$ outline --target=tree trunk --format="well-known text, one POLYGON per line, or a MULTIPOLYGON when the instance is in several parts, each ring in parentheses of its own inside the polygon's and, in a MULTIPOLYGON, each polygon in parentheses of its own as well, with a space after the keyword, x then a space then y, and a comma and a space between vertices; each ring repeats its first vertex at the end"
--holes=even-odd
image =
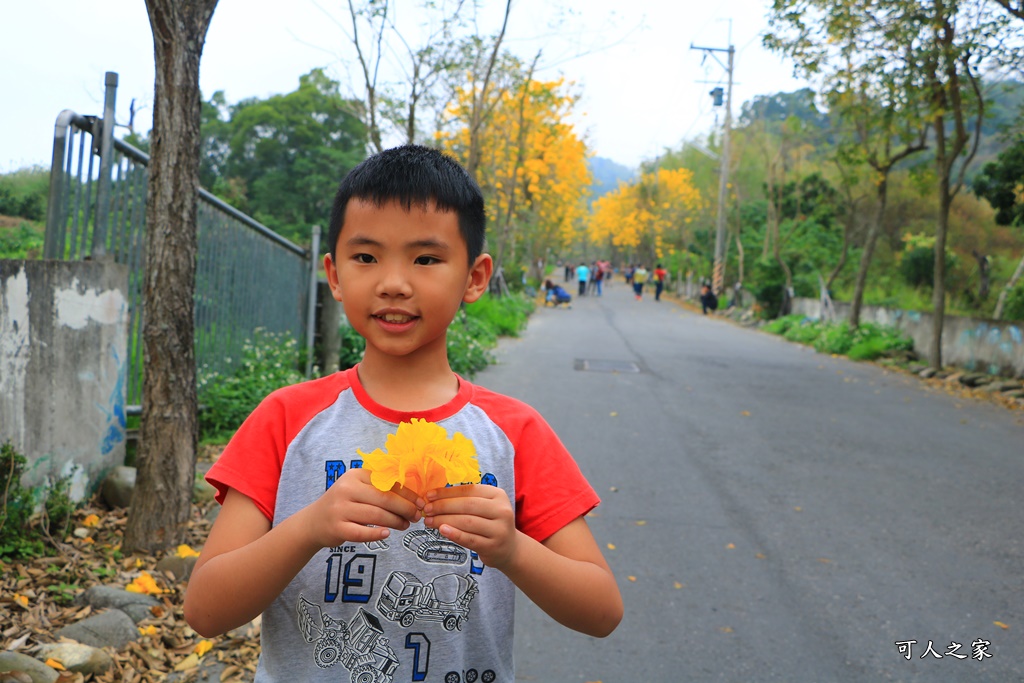
MULTIPOLYGON (((491 54, 487 64, 482 84, 479 93, 473 92, 473 105, 469 125, 469 145, 466 169, 470 176, 476 180, 481 158, 480 139, 480 131, 484 122, 484 111, 487 106, 488 91, 507 26, 511 8, 512 0, 506 0, 506 4, 502 26, 495 40, 491 54)), ((475 74, 473 82, 475 86, 475 74)))
POLYGON ((147 201, 145 311, 143 342, 145 369, 137 479, 125 531, 125 551, 151 551, 177 545, 184 540, 190 513, 198 432, 193 317, 193 300, 197 246, 197 197, 200 150, 200 111, 199 68, 205 37, 217 0, 146 0, 154 42, 156 69, 151 157, 147 201))
POLYGON ((939 198, 940 204, 937 222, 935 240, 933 302, 933 326, 931 342, 931 366, 937 370, 942 368, 942 335, 944 322, 945 302, 945 272, 946 268, 945 249, 951 201, 950 187, 948 166, 939 165, 939 198))
POLYGON ((856 329, 859 325, 859 321, 867 277, 877 240, 884 217, 887 201, 887 173, 882 176, 877 189, 877 203, 875 215, 869 227, 865 245, 861 255, 849 320, 850 327, 856 329))
POLYGON ((1001 320, 1006 298, 1016 285, 1018 281, 1024 274, 1024 257, 1023 255, 1010 279, 1000 293, 993 316, 994 320, 1001 320))

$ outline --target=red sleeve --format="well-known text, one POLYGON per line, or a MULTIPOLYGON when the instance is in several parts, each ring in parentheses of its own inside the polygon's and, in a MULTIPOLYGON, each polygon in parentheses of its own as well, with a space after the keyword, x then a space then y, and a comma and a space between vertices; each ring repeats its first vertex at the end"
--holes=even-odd
POLYGON ((302 428, 317 414, 332 404, 349 385, 347 372, 340 372, 327 377, 282 388, 268 395, 238 429, 219 458, 206 475, 207 481, 216 488, 216 500, 222 505, 229 487, 249 497, 269 520, 273 521, 278 485, 283 464, 289 445, 302 428))
POLYGON ((539 541, 543 541, 574 520, 585 515, 600 503, 599 498, 580 470, 577 464, 552 428, 536 410, 522 402, 477 388, 477 395, 482 399, 473 401, 481 406, 509 438, 515 449, 516 528, 539 541))

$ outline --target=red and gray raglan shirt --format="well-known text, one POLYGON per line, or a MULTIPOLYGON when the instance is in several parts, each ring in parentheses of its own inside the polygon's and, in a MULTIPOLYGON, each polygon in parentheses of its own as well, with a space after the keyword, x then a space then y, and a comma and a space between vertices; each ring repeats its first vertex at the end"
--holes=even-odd
MULTIPOLYGON (((484 566, 474 552, 445 539, 419 522, 405 531, 394 531, 383 543, 347 543, 319 551, 264 612, 256 683, 362 681, 378 683, 514 681, 513 652, 514 586, 500 571, 484 566)), ((459 393, 450 403, 432 410, 412 413, 391 410, 370 399, 354 368, 275 391, 250 415, 207 475, 222 503, 228 487, 248 496, 275 526, 314 501, 346 470, 362 466, 359 453, 385 447, 386 437, 415 417, 439 423, 452 438, 457 431, 474 442, 483 482, 503 488, 515 508, 517 529, 541 542, 597 505, 599 499, 554 431, 535 410, 521 402, 459 379, 459 393)))

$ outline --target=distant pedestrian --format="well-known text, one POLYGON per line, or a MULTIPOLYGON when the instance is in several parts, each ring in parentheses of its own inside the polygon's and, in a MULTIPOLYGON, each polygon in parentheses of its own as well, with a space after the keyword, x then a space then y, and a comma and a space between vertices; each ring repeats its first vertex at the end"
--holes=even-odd
POLYGON ((700 298, 703 314, 707 315, 709 310, 713 313, 718 308, 718 300, 716 296, 709 285, 706 283, 702 285, 700 298))
POLYGON ((632 278, 636 301, 642 300, 643 288, 648 278, 649 274, 644 265, 641 264, 634 270, 632 278))
POLYGON ((594 269, 593 278, 593 283, 598 297, 602 296, 602 288, 605 277, 605 272, 598 261, 594 269))
POLYGON ((655 300, 660 302, 660 297, 664 288, 668 275, 667 271, 662 266, 659 262, 653 272, 653 278, 656 290, 655 293, 655 300))
POLYGON ((579 288, 578 291, 579 296, 585 296, 590 274, 590 270, 584 262, 581 262, 576 270, 579 288))

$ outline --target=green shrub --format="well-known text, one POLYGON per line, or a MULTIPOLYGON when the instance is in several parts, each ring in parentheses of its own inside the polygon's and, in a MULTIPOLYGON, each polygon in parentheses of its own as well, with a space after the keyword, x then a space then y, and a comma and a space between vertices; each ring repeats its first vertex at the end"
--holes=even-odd
POLYGON ((51 536, 60 539, 67 535, 68 529, 74 512, 77 506, 70 496, 70 477, 62 477, 51 480, 48 489, 44 507, 47 523, 47 530, 51 536))
POLYGON ((0 259, 27 259, 38 258, 43 252, 45 236, 42 224, 34 225, 26 221, 21 223, 16 227, 0 227, 0 259))
POLYGON ((847 322, 821 322, 793 315, 780 318, 763 326, 766 331, 782 335, 788 340, 811 345, 820 352, 838 355, 845 355, 855 360, 869 360, 899 352, 913 351, 913 341, 894 328, 882 326, 874 323, 863 323, 856 329, 852 329, 847 322))
POLYGON ((805 319, 798 325, 791 326, 783 335, 787 340, 799 343, 808 344, 813 344, 822 332, 821 323, 811 319, 805 319))
POLYGON ((1016 284, 1016 285, 1007 295, 1004 305, 1002 318, 1005 320, 1024 320, 1024 278, 1016 284))
POLYGON ((453 371, 465 377, 470 378, 493 362, 493 356, 489 350, 497 343, 497 337, 485 322, 469 317, 458 316, 448 329, 447 343, 449 362, 453 371))
POLYGON ((804 319, 803 315, 794 314, 777 318, 764 325, 764 330, 774 334, 783 335, 792 327, 801 323, 804 319))
POLYGON ((813 342, 814 348, 820 352, 845 356, 854 344, 854 332, 846 322, 835 324, 822 326, 819 336, 813 342))
POLYGON ((263 398, 276 389, 302 381, 304 377, 298 368, 300 354, 296 340, 288 333, 276 334, 257 328, 253 338, 243 345, 242 362, 232 374, 226 376, 216 371, 200 370, 198 382, 198 402, 203 407, 199 415, 200 438, 204 441, 219 441, 230 437, 263 398))
POLYGON ((8 174, 0 174, 0 215, 19 217, 36 222, 45 220, 49 185, 49 170, 39 167, 32 167, 18 170, 8 174))
POLYGON ((756 262, 750 280, 755 283, 753 287, 753 293, 757 302, 761 307, 762 317, 771 318, 778 316, 782 306, 785 294, 785 274, 778 262, 773 259, 761 259, 756 262))
POLYGON ((0 446, 0 558, 24 558, 41 555, 44 547, 37 534, 32 533, 29 523, 34 511, 35 499, 32 491, 21 487, 21 478, 27 462, 24 456, 17 452, 9 441, 0 446))
POLYGON ((887 340, 879 337, 874 337, 864 340, 853 345, 846 354, 850 359, 857 360, 873 360, 886 355, 890 350, 887 340))
POLYGON ((521 293, 517 293, 498 298, 486 294, 477 301, 464 307, 465 314, 469 317, 482 321, 492 330, 496 336, 508 336, 517 337, 524 328, 528 318, 534 307, 533 301, 521 293))
POLYGON ((341 350, 339 362, 339 369, 344 370, 353 367, 362 359, 365 349, 365 339, 353 328, 348 323, 343 323, 340 328, 341 342, 341 350))

